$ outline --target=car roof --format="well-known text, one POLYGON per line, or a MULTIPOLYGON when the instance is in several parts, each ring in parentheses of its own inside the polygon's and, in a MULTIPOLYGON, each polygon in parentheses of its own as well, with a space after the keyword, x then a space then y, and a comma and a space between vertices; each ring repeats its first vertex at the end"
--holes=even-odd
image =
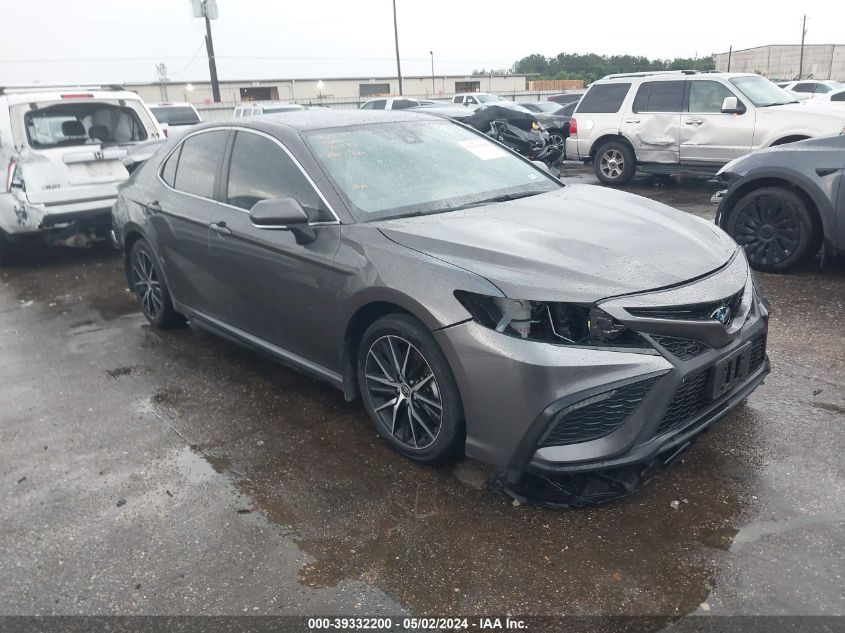
POLYGON ((194 108, 193 104, 188 102, 161 102, 157 103, 153 103, 147 104, 151 107, 163 108, 172 107, 189 107, 194 108))
POLYGON ((723 78, 728 79, 738 77, 745 77, 760 76, 753 73, 734 73, 703 71, 655 71, 651 72, 646 71, 638 73, 624 73, 607 75, 593 83, 618 82, 630 82, 634 80, 640 79, 652 81, 659 80, 674 80, 692 78, 723 78))
POLYGON ((0 99, 5 99, 10 106, 15 105, 33 103, 70 101, 65 95, 85 94, 85 98, 76 98, 75 102, 90 101, 109 101, 124 100, 143 101, 137 93, 129 91, 113 91, 93 90, 82 88, 68 88, 54 91, 34 91, 11 92, 4 94, 0 94, 0 99))
POLYGON ((442 118, 420 112, 409 112, 405 110, 367 110, 353 109, 347 110, 318 109, 293 112, 268 114, 258 117, 249 117, 244 119, 210 122, 195 129, 238 126, 252 128, 267 132, 280 131, 306 131, 318 129, 344 127, 359 125, 408 121, 421 121, 442 120, 442 118))

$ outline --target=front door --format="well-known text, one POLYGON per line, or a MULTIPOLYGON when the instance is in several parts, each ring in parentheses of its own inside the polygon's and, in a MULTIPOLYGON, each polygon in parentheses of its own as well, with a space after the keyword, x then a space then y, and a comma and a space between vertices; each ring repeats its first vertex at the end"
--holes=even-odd
POLYGON ((679 132, 685 80, 656 80, 643 82, 639 88, 630 113, 623 118, 621 126, 622 134, 633 141, 639 163, 662 163, 677 164, 679 159, 679 132))
POLYGON ((718 81, 702 79, 691 79, 687 82, 688 90, 681 128, 681 162, 685 164, 698 163, 721 165, 750 152, 753 141, 755 125, 755 113, 751 108, 740 114, 721 113, 722 103, 726 97, 737 97, 740 104, 744 102, 729 87, 718 81))
POLYGON ((160 177, 168 187, 158 187, 159 195, 156 200, 139 200, 146 208, 154 229, 168 284, 175 300, 189 308, 214 316, 220 315, 216 283, 212 270, 209 244, 208 225, 217 217, 219 205, 214 199, 221 162, 229 132, 225 130, 214 130, 191 135, 173 152, 163 165, 160 177))
POLYGON ((335 295, 346 277, 334 266, 334 256, 339 246, 341 229, 327 203, 284 147, 274 137, 255 131, 238 130, 232 146, 217 218, 210 232, 213 267, 226 311, 225 322, 239 330, 295 354, 307 355, 310 359, 324 366, 336 365, 336 350, 322 349, 318 342, 321 336, 321 325, 336 306, 335 295), (317 236, 315 242, 299 245, 291 231, 275 228, 259 228, 251 223, 249 211, 258 200, 294 197, 308 213, 317 236))

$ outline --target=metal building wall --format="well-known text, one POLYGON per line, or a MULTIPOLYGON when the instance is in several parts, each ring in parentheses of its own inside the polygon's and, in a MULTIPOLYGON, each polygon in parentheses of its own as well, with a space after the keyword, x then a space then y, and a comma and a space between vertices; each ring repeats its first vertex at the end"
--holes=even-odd
MULTIPOLYGON (((801 50, 799 45, 773 45, 735 51, 730 55, 730 71, 757 73, 774 80, 784 80, 798 78, 801 50)), ((805 45, 802 78, 845 80, 845 45, 805 45)), ((716 70, 728 71, 728 53, 716 54, 716 70)))

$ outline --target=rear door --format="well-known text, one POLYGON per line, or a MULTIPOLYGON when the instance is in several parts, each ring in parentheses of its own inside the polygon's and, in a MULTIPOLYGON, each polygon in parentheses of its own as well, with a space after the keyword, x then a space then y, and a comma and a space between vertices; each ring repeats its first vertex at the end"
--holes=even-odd
POLYGON ((175 299, 193 310, 213 316, 221 316, 221 311, 217 286, 212 269, 209 241, 209 225, 218 219, 218 203, 215 199, 219 186, 219 173, 229 134, 229 129, 213 129, 190 134, 169 156, 161 167, 159 177, 163 186, 156 188, 157 196, 149 200, 137 200, 146 207, 155 232, 157 251, 164 263, 168 284, 175 299))
POLYGON ((230 150, 224 185, 216 218, 217 229, 211 232, 211 251, 222 302, 226 307, 225 321, 231 326, 295 354, 303 355, 325 366, 336 364, 335 350, 322 349, 319 342, 319 325, 336 306, 335 297, 345 277, 332 263, 339 245, 341 228, 329 206, 295 159, 277 139, 258 131, 238 129, 230 150), (318 239, 300 246, 291 232, 277 228, 257 228, 250 220, 249 211, 259 200, 289 197, 297 199, 308 214, 318 239))
POLYGON ((623 118, 621 128, 623 134, 633 142, 639 161, 654 163, 679 163, 680 125, 685 80, 656 80, 642 82, 637 91, 630 112, 623 118))
POLYGON ((726 85, 718 81, 707 79, 689 78, 687 82, 687 90, 681 128, 681 162, 685 164, 706 164, 721 165, 750 152, 753 142, 755 126, 755 111, 748 107, 743 99, 726 85), (737 97, 739 102, 746 106, 746 111, 741 114, 721 113, 722 103, 726 97, 737 97))

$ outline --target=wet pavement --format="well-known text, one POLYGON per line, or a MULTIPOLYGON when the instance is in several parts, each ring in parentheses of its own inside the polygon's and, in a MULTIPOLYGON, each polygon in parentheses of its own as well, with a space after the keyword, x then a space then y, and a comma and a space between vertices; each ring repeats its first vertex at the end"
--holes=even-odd
MULTIPOLYGON (((470 460, 430 468, 403 460, 378 439, 359 403, 346 404, 339 392, 206 333, 185 328, 162 332, 149 329, 125 287, 119 255, 104 248, 85 252, 65 250, 32 253, 21 266, 0 271, 0 491, 3 514, 0 547, 0 614, 510 614, 529 615, 845 614, 845 278, 845 265, 810 266, 788 276, 760 275, 773 307, 769 343, 773 373, 748 401, 702 437, 683 458, 629 498, 607 505, 568 512, 518 505, 486 489, 487 467, 470 460)), ((639 179, 627 188, 712 220, 711 184, 639 179)), ((564 181, 593 182, 583 167, 566 166, 564 181)))

